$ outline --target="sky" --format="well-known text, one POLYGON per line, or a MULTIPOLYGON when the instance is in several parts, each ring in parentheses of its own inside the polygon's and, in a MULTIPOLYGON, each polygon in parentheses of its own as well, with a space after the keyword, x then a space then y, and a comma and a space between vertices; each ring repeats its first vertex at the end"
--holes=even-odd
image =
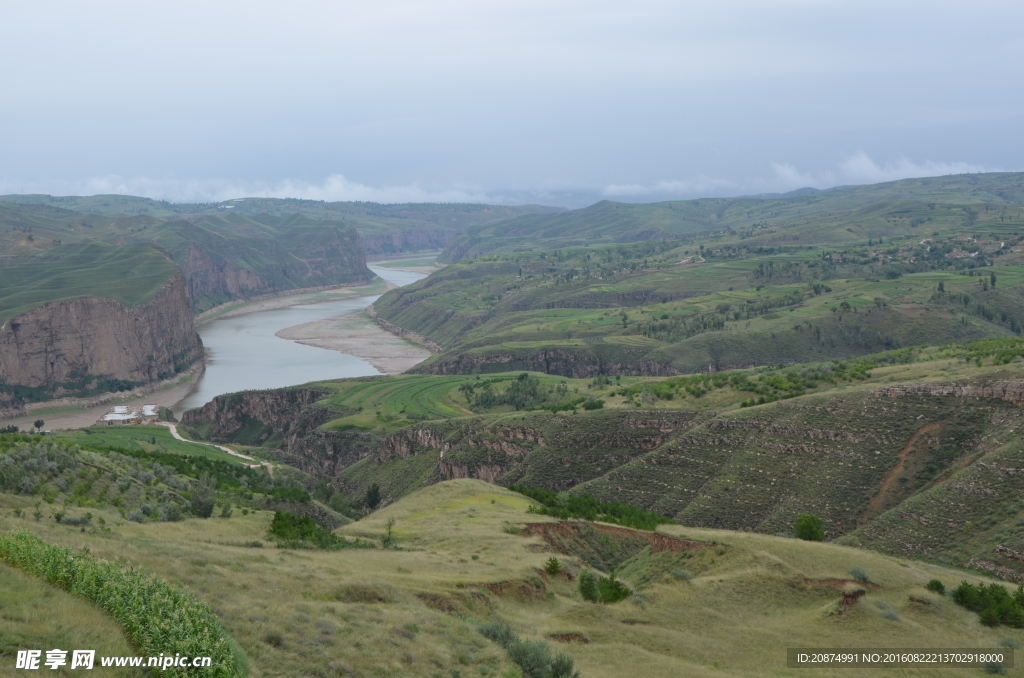
POLYGON ((788 191, 956 173, 1024 170, 1024 3, 1017 1, 784 0, 626 1, 525 0, 221 1, 36 0, 30 3, 5 3, 0 58, 0 192, 64 195, 123 193, 187 203, 261 195, 330 200, 537 203, 577 207, 603 199, 633 202, 788 191))

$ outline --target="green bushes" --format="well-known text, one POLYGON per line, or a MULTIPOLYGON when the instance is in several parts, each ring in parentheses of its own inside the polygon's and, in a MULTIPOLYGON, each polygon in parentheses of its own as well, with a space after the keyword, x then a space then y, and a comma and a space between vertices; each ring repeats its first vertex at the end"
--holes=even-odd
POLYGON ((578 581, 578 590, 583 599, 592 602, 616 603, 633 595, 633 591, 616 578, 613 570, 608 577, 599 577, 592 571, 584 568, 580 573, 578 581))
POLYGON ((580 674, 574 667, 574 660, 563 652, 553 657, 548 643, 542 640, 530 641, 520 639, 511 626, 504 621, 496 620, 478 627, 480 633, 506 650, 510 659, 520 667, 524 678, 579 678, 580 674))
POLYGON ((823 521, 818 517, 812 514, 804 514, 799 515, 794 524, 794 533, 797 538, 808 541, 823 541, 825 535, 823 521))
POLYGON ((868 576, 864 570, 856 567, 849 570, 848 573, 853 579, 860 583, 866 583, 869 581, 868 576))
POLYGON ((1024 628, 1024 586, 1019 586, 1011 596, 1002 585, 995 583, 987 585, 979 584, 975 586, 964 581, 950 594, 955 602, 971 611, 979 613, 979 622, 990 627, 1005 625, 1015 628, 1024 628))
POLYGON ((552 576, 556 575, 562 572, 562 568, 560 562, 556 557, 552 556, 545 562, 544 569, 546 573, 552 576))
POLYGON ((337 550, 345 548, 373 548, 374 544, 356 539, 351 542, 334 534, 329 528, 319 525, 310 516, 299 516, 286 511, 276 511, 268 532, 278 539, 281 545, 291 548, 306 548, 313 547, 328 550, 337 550))
POLYGON ((940 580, 936 579, 932 579, 926 584, 925 588, 928 590, 941 595, 945 595, 945 586, 940 580))
POLYGON ((530 488, 520 485, 511 485, 508 489, 524 495, 542 504, 541 508, 531 506, 527 512, 552 516, 560 519, 577 518, 592 521, 602 521, 642 530, 654 530, 659 524, 673 524, 673 521, 661 515, 645 511, 635 506, 614 502, 601 502, 589 495, 579 496, 562 493, 558 493, 540 488, 530 488))
MULTIPOLYGON (((50 545, 30 533, 18 531, 0 537, 0 559, 7 563, 70 593, 94 602, 107 611, 125 630, 127 636, 142 654, 151 656, 166 655, 211 656, 213 666, 202 675, 218 678, 230 678, 241 675, 228 638, 209 607, 160 580, 149 577, 138 571, 76 553, 67 548, 50 545)), ((168 676, 194 675, 185 669, 171 668, 164 673, 168 676)))

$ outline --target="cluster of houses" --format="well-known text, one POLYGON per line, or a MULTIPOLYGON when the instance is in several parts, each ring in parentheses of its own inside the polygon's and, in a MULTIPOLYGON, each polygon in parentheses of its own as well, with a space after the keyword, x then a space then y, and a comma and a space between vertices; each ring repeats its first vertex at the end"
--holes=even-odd
POLYGON ((154 424, 159 421, 158 405, 146 404, 141 406, 118 405, 113 407, 97 421, 97 425, 105 425, 154 424))

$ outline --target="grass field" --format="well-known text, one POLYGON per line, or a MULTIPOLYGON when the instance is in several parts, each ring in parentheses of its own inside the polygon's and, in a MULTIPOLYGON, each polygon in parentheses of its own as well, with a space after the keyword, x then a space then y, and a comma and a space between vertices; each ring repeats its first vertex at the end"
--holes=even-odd
MULTIPOLYGON (((520 676, 501 649, 475 632, 477 623, 498 618, 509 620, 524 639, 543 640, 554 634, 586 638, 588 644, 547 641, 572 656, 586 678, 625 676, 711 676, 794 675, 785 665, 786 646, 850 647, 995 647, 1006 636, 1021 640, 1021 631, 985 628, 973 614, 922 588, 929 579, 938 578, 950 586, 962 580, 986 581, 974 574, 851 548, 747 533, 667 527, 663 531, 708 543, 693 556, 640 553, 622 570, 630 587, 646 580, 639 599, 606 605, 583 602, 569 580, 539 574, 543 563, 554 554, 569 572, 578 572, 581 564, 575 557, 553 551, 541 538, 508 534, 507 527, 552 520, 525 514, 529 499, 479 481, 457 480, 429 487, 340 530, 341 534, 379 539, 388 518, 394 518, 398 548, 328 552, 245 547, 239 544, 265 540, 271 513, 261 511, 231 518, 137 525, 105 512, 111 532, 79 531, 17 518, 0 508, 0 529, 27 528, 53 543, 89 548, 94 555, 146 569, 213 606, 224 625, 250 658, 250 676, 358 675, 363 676, 520 676), (870 579, 869 593, 847 612, 838 611, 843 586, 825 580, 849 581, 851 568, 861 568, 870 579), (693 571, 689 583, 663 571, 676 566, 693 571)), ((975 676, 981 670, 922 670, 912 675, 975 676)), ((27 604, 39 604, 47 592, 34 592, 27 604)), ((72 623, 73 632, 85 633, 85 619, 72 623)), ((816 675, 846 675, 842 670, 819 670, 816 675)), ((0 507, 10 506, 9 495, 0 495, 0 507)))
POLYGON ((180 441, 174 438, 169 429, 163 426, 92 426, 85 429, 79 429, 60 433, 54 437, 59 440, 81 445, 109 449, 121 448, 197 456, 213 460, 238 464, 244 462, 239 458, 228 454, 209 445, 180 441))

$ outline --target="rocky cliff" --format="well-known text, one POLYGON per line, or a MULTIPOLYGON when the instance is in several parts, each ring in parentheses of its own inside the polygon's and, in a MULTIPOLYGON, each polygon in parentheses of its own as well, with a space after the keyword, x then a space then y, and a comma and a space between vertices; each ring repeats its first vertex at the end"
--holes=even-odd
POLYGON ((453 238, 458 235, 459 231, 451 229, 411 229, 388 233, 362 233, 361 238, 367 255, 374 256, 402 253, 424 252, 444 249, 453 238))
POLYGON ((88 297, 44 304, 9 320, 0 327, 0 407, 10 415, 19 413, 22 403, 72 395, 85 396, 113 390, 121 390, 170 377, 202 359, 203 348, 195 327, 184 276, 178 271, 160 288, 151 302, 131 308, 111 299, 88 297))

